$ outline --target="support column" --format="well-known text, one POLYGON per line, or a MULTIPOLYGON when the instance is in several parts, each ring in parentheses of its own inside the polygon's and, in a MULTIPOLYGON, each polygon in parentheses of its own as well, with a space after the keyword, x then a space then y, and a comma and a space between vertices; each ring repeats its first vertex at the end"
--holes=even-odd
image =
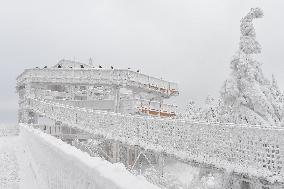
POLYGON ((27 109, 20 109, 18 115, 19 113, 19 118, 18 118, 20 123, 29 123, 29 118, 30 120, 29 114, 29 110, 27 109))
POLYGON ((130 160, 130 148, 129 150, 130 146, 126 146, 126 150, 127 148, 126 153, 127 154, 126 157, 127 167, 129 168, 131 166, 129 162, 130 160))
POLYGON ((162 109, 163 100, 160 96, 159 99, 159 117, 161 117, 161 113, 162 109))
POLYGON ((68 84, 68 92, 69 98, 70 100, 74 100, 75 96, 75 85, 74 84, 70 84, 69 86, 68 84))
POLYGON ((158 159, 158 163, 159 173, 162 178, 164 175, 164 170, 165 160, 165 156, 163 152, 159 155, 158 159))
POLYGON ((32 84, 28 83, 26 84, 25 85, 25 97, 27 98, 31 97, 31 85, 32 84))
POLYGON ((113 145, 113 149, 112 147, 113 151, 113 159, 115 162, 119 162, 119 149, 120 151, 119 147, 119 143, 114 141, 112 145, 113 145))
POLYGON ((37 114, 31 110, 25 110, 25 120, 26 118, 25 123, 32 124, 37 124, 38 122, 38 114, 37 114))
POLYGON ((114 112, 119 112, 120 100, 120 88, 119 87, 115 89, 115 96, 114 94, 115 98, 114 96, 115 103, 114 104, 115 108, 114 106, 114 112))

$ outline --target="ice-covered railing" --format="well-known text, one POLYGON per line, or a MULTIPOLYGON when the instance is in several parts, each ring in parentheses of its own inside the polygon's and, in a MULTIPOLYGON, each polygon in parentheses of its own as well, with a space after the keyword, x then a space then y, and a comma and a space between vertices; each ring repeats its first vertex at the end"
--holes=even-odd
POLYGON ((162 103, 158 101, 143 99, 136 98, 134 99, 130 99, 120 100, 124 103, 121 104, 129 105, 130 106, 129 109, 133 108, 131 107, 135 108, 136 113, 140 113, 148 115, 157 116, 168 117, 177 115, 175 114, 176 112, 177 106, 173 104, 170 104, 162 103))
POLYGON ((17 83, 19 84, 25 81, 30 82, 51 82, 74 83, 97 84, 111 84, 124 86, 141 87, 145 89, 158 92, 163 94, 167 96, 172 95, 176 95, 179 93, 177 84, 175 83, 156 78, 132 71, 128 70, 113 69, 99 69, 91 68, 78 69, 74 68, 70 69, 62 68, 50 68, 48 69, 26 69, 22 74, 17 77, 17 83))
POLYGON ((60 189, 68 189, 72 188, 79 189, 111 189, 131 189, 135 188, 140 189, 157 189, 159 188, 149 183, 144 179, 135 176, 128 172, 124 166, 120 164, 113 164, 98 157, 92 157, 78 149, 70 145, 69 145, 58 139, 26 125, 21 124, 21 137, 31 153, 33 169, 35 169, 36 177, 41 185, 41 188, 60 189))
POLYGON ((19 129, 17 125, 5 124, 0 124, 0 137, 9 136, 15 136, 19 134, 19 129))
POLYGON ((26 108, 30 108, 34 111, 45 116, 79 128, 91 133, 103 135, 105 137, 127 143, 131 145, 138 145, 146 149, 150 149, 167 153, 175 156, 184 161, 199 163, 240 173, 245 173, 253 176, 262 177, 271 181, 283 181, 284 171, 283 165, 284 161, 284 128, 278 128, 260 127, 243 125, 194 123, 181 120, 155 118, 138 116, 124 115, 120 114, 73 107, 54 103, 50 103, 34 99, 31 99, 26 101, 26 108))

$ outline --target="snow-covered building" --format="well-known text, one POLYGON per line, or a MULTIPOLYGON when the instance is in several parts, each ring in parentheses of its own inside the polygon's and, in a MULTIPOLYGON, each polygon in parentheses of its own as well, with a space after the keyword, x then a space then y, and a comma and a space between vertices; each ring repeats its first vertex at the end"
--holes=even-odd
POLYGON ((170 82, 142 74, 136 71, 132 71, 128 69, 116 69, 96 68, 90 65, 78 62, 66 60, 62 60, 50 68, 45 67, 41 69, 37 68, 25 70, 17 79, 17 91, 19 94, 20 103, 19 120, 26 119, 24 115, 28 113, 24 108, 21 108, 21 103, 28 97, 55 102, 72 106, 90 108, 89 109, 110 111, 125 114, 137 114, 166 117, 171 117, 175 116, 176 105, 165 104, 164 100, 179 94, 178 88, 176 83, 170 82))

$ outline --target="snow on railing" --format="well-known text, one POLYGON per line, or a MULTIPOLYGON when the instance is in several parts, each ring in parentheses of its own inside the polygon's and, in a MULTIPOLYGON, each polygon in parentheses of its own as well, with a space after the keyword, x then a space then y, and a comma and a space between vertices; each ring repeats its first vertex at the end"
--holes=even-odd
POLYGON ((81 69, 74 69, 76 68, 69 69, 63 68, 59 69, 57 68, 41 69, 26 69, 22 74, 17 77, 17 84, 21 83, 25 80, 32 82, 47 82, 80 83, 95 84, 99 83, 104 84, 112 84, 126 86, 124 85, 135 87, 142 87, 146 89, 156 91, 168 95, 174 95, 178 94, 178 87, 176 83, 170 82, 128 70, 114 69, 115 70, 103 69, 97 69, 93 68, 91 69, 87 68, 81 69))
POLYGON ((19 129, 17 125, 5 124, 0 124, 0 137, 9 136, 15 136, 19 134, 19 129))
POLYGON ((184 161, 195 162, 240 173, 245 173, 254 176, 265 178, 274 182, 279 181, 283 181, 284 173, 284 129, 280 128, 258 127, 242 125, 222 124, 194 123, 182 120, 168 119, 128 115, 124 115, 115 113, 100 111, 96 111, 88 109, 75 107, 33 99, 29 99, 26 104, 26 108, 30 108, 34 111, 45 116, 79 128, 91 133, 103 135, 107 138, 118 140, 133 145, 138 145, 146 149, 151 149, 157 151, 162 151, 175 156, 184 161))
POLYGON ((130 99, 124 100, 120 100, 132 105, 134 107, 135 107, 137 113, 140 113, 155 116, 168 117, 175 116, 176 114, 175 115, 177 107, 178 106, 171 104, 167 104, 156 101, 144 99, 135 98, 135 99, 128 100, 130 99))
POLYGON ((42 185, 41 188, 61 189, 78 188, 98 189, 96 188, 107 189, 111 188, 114 189, 131 189, 135 188, 140 189, 157 189, 159 188, 149 183, 144 178, 135 176, 128 172, 122 164, 112 164, 109 162, 98 157, 92 157, 78 149, 50 135, 46 134, 41 131, 24 124, 21 124, 21 136, 31 154, 33 161, 33 165, 38 181, 42 185))

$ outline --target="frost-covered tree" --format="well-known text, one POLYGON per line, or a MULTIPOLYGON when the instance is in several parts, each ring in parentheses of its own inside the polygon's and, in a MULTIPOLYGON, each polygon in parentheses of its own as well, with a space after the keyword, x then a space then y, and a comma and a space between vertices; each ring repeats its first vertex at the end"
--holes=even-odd
POLYGON ((145 170, 144 174, 143 174, 146 179, 150 182, 164 189, 183 189, 184 187, 180 181, 173 175, 170 174, 166 172, 165 171, 163 175, 161 175, 154 167, 150 167, 145 170))
POLYGON ((281 123, 283 111, 283 96, 279 89, 275 84, 275 80, 271 82, 267 79, 264 76, 261 69, 261 64, 252 57, 261 52, 261 46, 256 40, 256 33, 252 22, 254 19, 263 17, 263 13, 261 9, 257 8, 253 8, 241 21, 240 29, 241 33, 238 53, 233 58, 231 62, 231 68, 232 72, 229 79, 225 81, 221 91, 221 97, 224 105, 223 109, 227 110, 227 115, 223 113, 223 117, 230 117, 230 121, 238 123, 259 124, 279 125, 281 123))
POLYGON ((185 114, 184 112, 183 118, 194 121, 200 121, 202 117, 202 111, 201 107, 198 106, 195 102, 196 101, 190 100, 186 105, 185 114))
POLYGON ((281 125, 283 125, 284 107, 284 96, 281 90, 280 90, 276 80, 273 74, 272 76, 272 80, 270 88, 271 95, 272 94, 270 99, 269 99, 272 103, 273 107, 275 111, 276 117, 277 118, 281 121, 281 125))
POLYGON ((207 96, 207 97, 205 100, 205 106, 202 108, 195 103, 194 101, 190 100, 186 105, 185 113, 180 116, 180 118, 183 118, 191 121, 200 122, 219 122, 220 112, 220 106, 221 102, 219 98, 219 100, 215 100, 213 97, 209 96, 207 96))
POLYGON ((205 100, 205 107, 202 112, 202 120, 208 122, 219 122, 219 106, 218 101, 216 101, 213 97, 209 96, 207 96, 207 98, 205 100))
POLYGON ((219 122, 220 105, 221 101, 220 100, 216 100, 212 97, 211 96, 207 96, 207 97, 205 100, 205 106, 202 108, 195 103, 194 101, 190 100, 186 105, 185 113, 180 116, 180 118, 183 118, 191 121, 200 122, 219 122))

